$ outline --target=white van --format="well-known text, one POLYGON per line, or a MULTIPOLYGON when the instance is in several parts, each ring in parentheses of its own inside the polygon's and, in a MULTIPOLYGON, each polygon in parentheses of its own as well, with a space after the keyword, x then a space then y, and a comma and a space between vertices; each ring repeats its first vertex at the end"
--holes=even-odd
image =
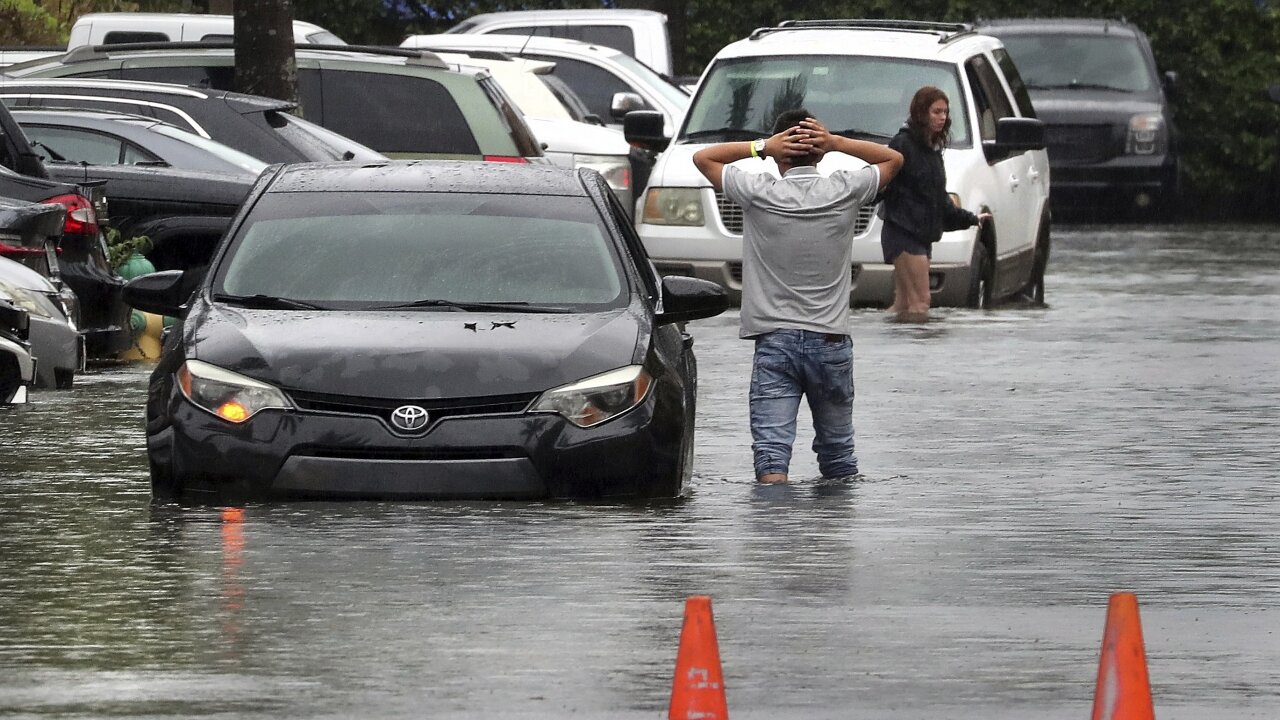
MULTIPOLYGON (((171 13, 109 12, 85 14, 79 17, 71 28, 67 51, 83 46, 126 43, 224 41, 233 39, 233 15, 221 15, 171 13)), ((293 25, 295 44, 346 44, 342 39, 318 25, 294 20, 293 25)))
POLYGON ((655 11, 631 9, 565 9, 561 10, 532 10, 485 13, 472 16, 446 31, 450 33, 519 35, 570 39, 614 48, 644 63, 659 73, 668 76, 672 75, 672 59, 666 15, 655 11))
MULTIPOLYGON (((840 135, 887 143, 906 120, 910 98, 924 84, 941 87, 951 100, 952 140, 943 157, 952 201, 973 213, 990 212, 993 219, 980 227, 947 233, 933 246, 930 279, 934 305, 981 307, 1022 292, 1043 302, 1043 280, 1049 252, 1049 171, 1042 128, 1014 64, 998 39, 977 33, 968 25, 886 20, 786 21, 724 47, 706 68, 682 125, 673 137, 662 132, 662 119, 652 112, 632 112, 624 119, 628 141, 661 151, 637 211, 637 228, 655 264, 663 273, 688 275, 716 281, 741 298, 742 209, 712 188, 692 163, 694 152, 713 143, 767 138, 778 113, 802 106, 840 135)), ((892 266, 884 263, 880 242, 881 223, 872 205, 862 208, 853 228, 852 305, 888 305, 893 298, 892 266)), ((817 166, 820 172, 865 164, 847 155, 831 152, 817 166)), ((773 160, 747 159, 738 164, 746 171, 778 173, 773 160)))

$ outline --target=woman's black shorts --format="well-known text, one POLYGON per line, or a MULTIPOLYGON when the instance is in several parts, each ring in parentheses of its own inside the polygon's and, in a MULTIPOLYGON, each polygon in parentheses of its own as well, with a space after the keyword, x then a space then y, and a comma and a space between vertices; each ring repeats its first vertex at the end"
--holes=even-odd
POLYGON ((931 244, 921 242, 914 236, 893 223, 884 222, 882 226, 881 235, 881 240, 884 262, 891 265, 899 254, 922 255, 931 258, 931 244))

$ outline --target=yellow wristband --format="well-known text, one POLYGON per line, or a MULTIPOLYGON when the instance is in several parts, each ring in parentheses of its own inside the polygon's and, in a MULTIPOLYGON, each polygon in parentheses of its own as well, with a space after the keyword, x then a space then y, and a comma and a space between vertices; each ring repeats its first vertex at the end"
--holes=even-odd
POLYGON ((760 143, 758 140, 749 141, 750 155, 753 158, 759 158, 760 156, 759 152, 760 146, 764 143, 760 143))

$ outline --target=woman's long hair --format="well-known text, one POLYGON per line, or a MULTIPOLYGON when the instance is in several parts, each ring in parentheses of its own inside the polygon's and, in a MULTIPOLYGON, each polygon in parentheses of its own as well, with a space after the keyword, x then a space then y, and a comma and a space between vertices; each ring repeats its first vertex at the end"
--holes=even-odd
POLYGON ((943 91, 934 86, 923 86, 915 93, 910 103, 907 124, 910 132, 918 141, 927 146, 941 149, 946 147, 950 140, 951 117, 949 113, 943 129, 937 133, 931 133, 929 119, 929 109, 938 100, 946 101, 949 107, 949 99, 943 91))

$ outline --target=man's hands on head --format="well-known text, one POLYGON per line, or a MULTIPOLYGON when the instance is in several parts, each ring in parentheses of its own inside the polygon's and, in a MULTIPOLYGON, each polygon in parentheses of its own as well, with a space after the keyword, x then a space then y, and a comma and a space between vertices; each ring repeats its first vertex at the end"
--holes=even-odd
POLYGON ((820 157, 825 150, 820 139, 821 135, 827 132, 816 120, 808 119, 799 124, 786 129, 766 139, 764 155, 778 159, 785 159, 812 156, 820 157))

